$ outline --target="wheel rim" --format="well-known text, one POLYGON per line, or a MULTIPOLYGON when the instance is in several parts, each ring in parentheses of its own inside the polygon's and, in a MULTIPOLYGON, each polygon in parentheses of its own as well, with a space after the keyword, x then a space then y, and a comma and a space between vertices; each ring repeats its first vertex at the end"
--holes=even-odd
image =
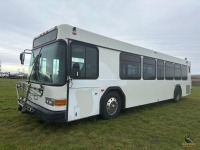
POLYGON ((118 102, 116 98, 113 97, 108 100, 106 109, 108 114, 111 115, 115 114, 118 108, 118 102))

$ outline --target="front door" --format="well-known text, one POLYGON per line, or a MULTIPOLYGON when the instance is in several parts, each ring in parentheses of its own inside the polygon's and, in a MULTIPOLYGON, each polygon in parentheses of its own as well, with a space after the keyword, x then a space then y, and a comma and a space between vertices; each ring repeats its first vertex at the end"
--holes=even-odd
POLYGON ((76 120, 79 119, 95 115, 99 113, 99 89, 96 83, 98 76, 98 59, 99 61, 98 51, 97 47, 87 44, 80 42, 71 42, 70 46, 71 72, 71 77, 72 79, 69 86, 69 92, 68 121, 76 120))

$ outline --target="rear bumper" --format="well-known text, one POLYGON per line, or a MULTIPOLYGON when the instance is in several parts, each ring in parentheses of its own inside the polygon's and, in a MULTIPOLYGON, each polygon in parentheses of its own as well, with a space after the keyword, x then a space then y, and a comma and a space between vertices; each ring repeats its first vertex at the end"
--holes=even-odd
POLYGON ((62 123, 67 121, 66 118, 66 111, 52 111, 42 107, 36 104, 31 102, 32 101, 27 101, 26 108, 26 113, 31 114, 32 114, 43 120, 48 123, 62 123))

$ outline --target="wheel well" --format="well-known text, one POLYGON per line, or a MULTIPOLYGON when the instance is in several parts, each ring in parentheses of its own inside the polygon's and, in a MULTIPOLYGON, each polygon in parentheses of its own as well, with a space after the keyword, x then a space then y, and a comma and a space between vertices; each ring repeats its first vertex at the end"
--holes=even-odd
POLYGON ((120 87, 111 87, 107 88, 107 89, 102 96, 100 100, 100 114, 101 112, 101 108, 103 100, 107 94, 111 92, 115 92, 119 94, 121 101, 122 109, 125 109, 125 106, 126 98, 124 93, 120 87))

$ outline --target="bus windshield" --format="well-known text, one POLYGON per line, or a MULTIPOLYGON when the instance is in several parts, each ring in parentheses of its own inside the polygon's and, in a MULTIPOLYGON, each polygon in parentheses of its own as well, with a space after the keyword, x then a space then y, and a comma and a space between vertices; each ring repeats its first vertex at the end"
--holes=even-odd
POLYGON ((66 75, 65 68, 65 51, 66 46, 64 42, 57 42, 52 44, 38 48, 32 51, 32 54, 30 62, 29 72, 30 82, 32 82, 50 85, 63 85, 65 82, 65 73, 66 75))

